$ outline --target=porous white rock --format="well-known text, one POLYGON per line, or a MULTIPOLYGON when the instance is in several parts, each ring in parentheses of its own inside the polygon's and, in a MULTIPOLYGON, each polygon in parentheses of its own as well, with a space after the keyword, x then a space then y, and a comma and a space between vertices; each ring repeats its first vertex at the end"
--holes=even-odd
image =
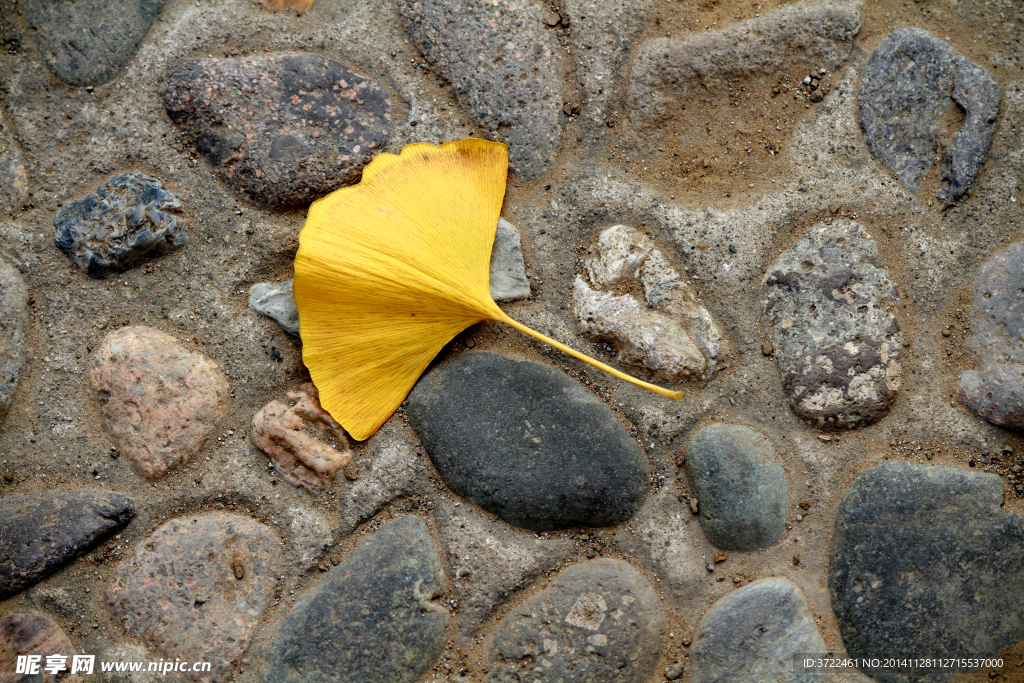
POLYGON ((597 341, 608 342, 616 348, 616 361, 648 369, 656 380, 672 382, 695 378, 706 379, 725 366, 731 347, 710 313, 697 300, 691 287, 668 262, 663 254, 648 237, 631 227, 618 225, 604 230, 592 251, 597 252, 585 261, 586 277, 579 275, 575 279, 573 293, 573 311, 580 329, 597 341), (637 295, 627 291, 634 282, 637 295), (642 290, 643 301, 637 298, 642 290))

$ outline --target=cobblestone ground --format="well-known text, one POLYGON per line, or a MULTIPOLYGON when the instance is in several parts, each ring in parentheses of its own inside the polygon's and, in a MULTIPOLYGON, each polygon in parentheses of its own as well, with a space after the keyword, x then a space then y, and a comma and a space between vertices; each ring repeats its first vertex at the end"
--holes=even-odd
POLYGON ((0 681, 154 681, 153 674, 100 673, 98 661, 174 661, 168 681, 535 682, 1024 681, 1024 439, 1024 213, 1024 6, 1014 0, 256 0, 0 0, 0 681), (322 407, 305 367, 291 283, 298 234, 310 202, 352 182, 380 151, 476 136, 507 143, 511 170, 491 265, 491 293, 515 319, 609 364, 684 392, 678 403, 617 380, 495 322, 472 326, 448 345, 399 411, 369 440, 356 443, 322 407), (918 669, 880 664, 810 676, 793 665, 805 652, 862 658, 996 657, 997 665, 918 669), (15 673, 19 655, 97 655, 96 673, 15 673))

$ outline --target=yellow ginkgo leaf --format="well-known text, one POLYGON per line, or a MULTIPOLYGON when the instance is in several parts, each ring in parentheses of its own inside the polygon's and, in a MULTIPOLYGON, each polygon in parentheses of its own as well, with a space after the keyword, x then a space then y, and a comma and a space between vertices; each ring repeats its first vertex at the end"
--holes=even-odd
POLYGON ((489 260, 505 189, 508 162, 506 145, 475 138, 435 146, 421 143, 405 146, 400 155, 381 153, 364 170, 360 184, 338 190, 314 203, 299 236, 293 291, 299 312, 303 359, 320 394, 321 405, 358 441, 371 437, 399 406, 430 362, 451 339, 471 325, 487 319, 506 323, 608 373, 677 400, 682 392, 667 390, 631 377, 532 330, 508 317, 491 298, 489 287, 489 260))

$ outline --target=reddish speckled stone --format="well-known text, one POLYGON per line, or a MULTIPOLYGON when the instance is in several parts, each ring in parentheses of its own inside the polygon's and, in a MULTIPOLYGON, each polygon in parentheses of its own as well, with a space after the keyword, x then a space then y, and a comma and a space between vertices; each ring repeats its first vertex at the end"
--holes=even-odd
POLYGON ((268 56, 191 60, 172 73, 162 98, 170 118, 192 137, 197 147, 228 184, 257 203, 274 206, 306 205, 339 187, 359 181, 362 169, 384 147, 391 124, 391 103, 385 90, 374 81, 351 73, 342 63, 310 53, 287 53, 268 56))
POLYGON ((229 389, 227 380, 213 362, 201 354, 185 349, 170 335, 151 328, 139 326, 122 328, 108 334, 96 352, 91 377, 92 388, 101 395, 104 422, 120 450, 127 455, 136 471, 149 478, 163 477, 169 470, 184 464, 200 449, 221 416, 221 404, 229 389))
POLYGON ((270 602, 281 565, 281 542, 269 528, 247 517, 229 513, 217 513, 170 520, 138 545, 133 558, 119 566, 104 596, 128 632, 160 650, 169 659, 211 662, 211 671, 204 673, 188 673, 185 677, 202 682, 227 680, 245 652, 262 614, 270 602))

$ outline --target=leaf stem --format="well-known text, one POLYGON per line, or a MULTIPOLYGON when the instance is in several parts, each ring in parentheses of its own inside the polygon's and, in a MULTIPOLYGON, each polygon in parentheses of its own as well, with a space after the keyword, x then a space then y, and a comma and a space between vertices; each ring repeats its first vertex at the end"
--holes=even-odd
POLYGON ((640 380, 592 358, 538 332, 518 322, 501 312, 502 317, 496 319, 513 327, 524 333, 548 344, 578 359, 620 379, 627 381, 661 395, 677 401, 682 397, 683 392, 668 389, 640 380))

